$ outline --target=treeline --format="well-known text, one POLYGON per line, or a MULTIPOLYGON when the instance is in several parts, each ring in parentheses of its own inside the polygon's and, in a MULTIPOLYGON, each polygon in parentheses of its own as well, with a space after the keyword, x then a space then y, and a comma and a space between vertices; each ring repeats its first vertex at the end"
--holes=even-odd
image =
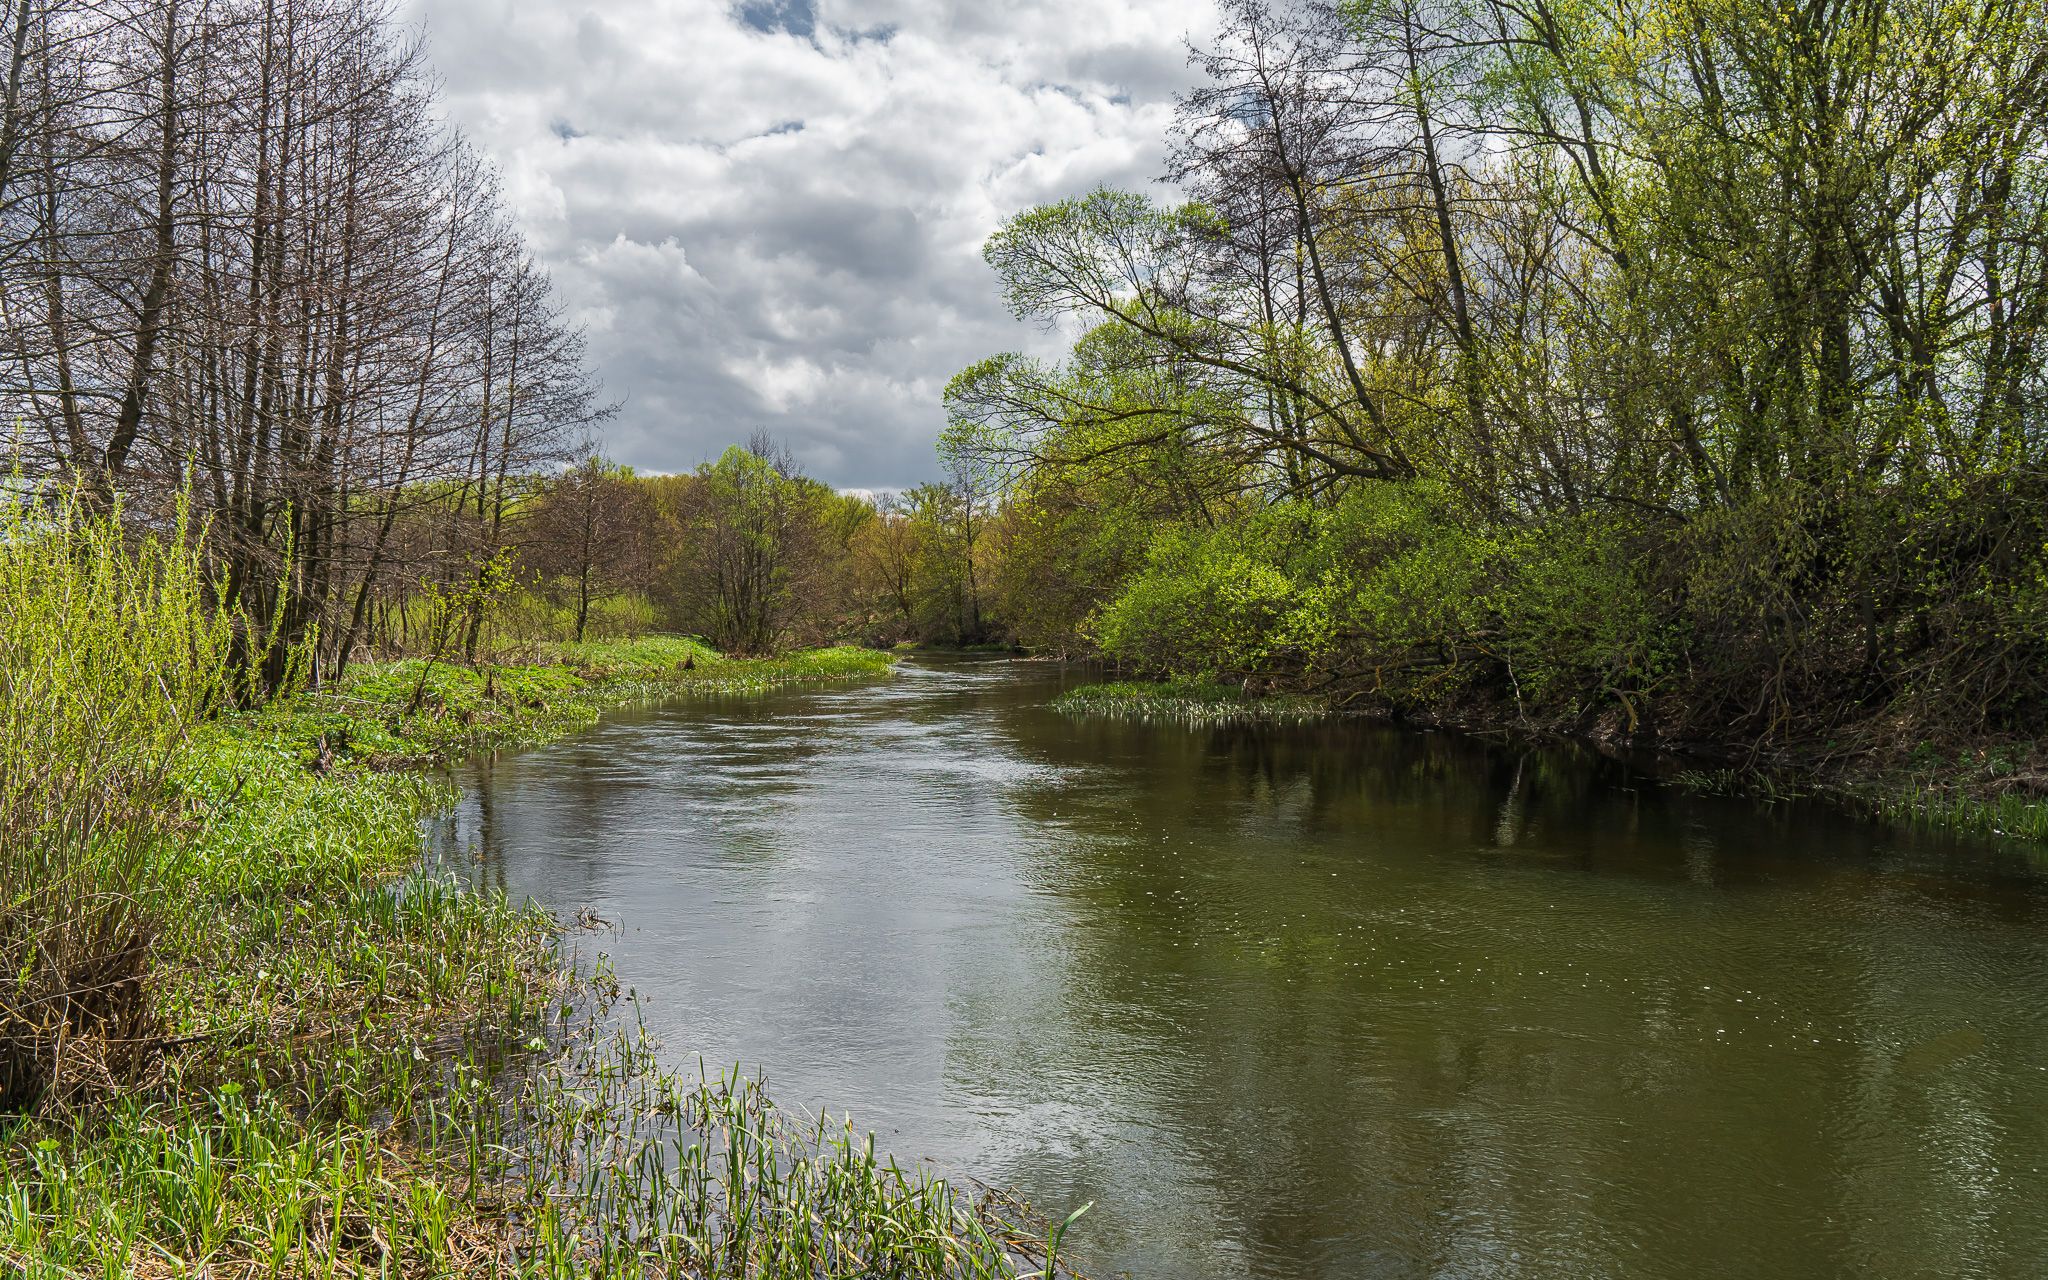
POLYGON ((511 222, 490 168, 436 118, 419 47, 385 0, 10 0, 0 11, 5 108, 0 129, 0 405, 12 422, 15 473, 77 488, 142 524, 163 521, 182 495, 204 522, 218 604, 239 620, 237 650, 274 685, 295 653, 329 676, 368 644, 392 609, 432 612, 439 642, 475 651, 489 600, 512 571, 506 517, 536 480, 555 474, 605 409, 583 364, 581 336, 564 319, 511 222))
POLYGON ((1170 152, 1182 203, 1103 189, 1016 216, 985 248, 1013 309, 1075 335, 1064 362, 999 355, 964 372, 949 388, 948 460, 990 496, 984 573, 1004 627, 1027 644, 1108 655, 1148 669, 1314 688, 1387 705, 1752 746, 1849 749, 1948 733, 2035 735, 2048 706, 2048 517, 2042 323, 2048 318, 2048 10, 2037 0, 1957 6, 1925 0, 1652 0, 1647 4, 1404 0, 1298 5, 1241 0, 1197 61, 1206 79, 1182 100, 1170 152))
MULTIPOLYGON (((952 645, 982 642, 996 634, 985 611, 986 503, 953 485, 930 483, 899 494, 845 494, 803 474, 785 450, 761 434, 686 474, 642 476, 595 456, 530 488, 513 507, 506 533, 517 559, 492 618, 507 639, 571 639, 659 630, 701 635, 721 651, 750 655, 842 642, 883 646, 906 642, 952 645)), ((390 647, 418 650, 433 638, 404 633, 406 611, 400 609, 390 647)))

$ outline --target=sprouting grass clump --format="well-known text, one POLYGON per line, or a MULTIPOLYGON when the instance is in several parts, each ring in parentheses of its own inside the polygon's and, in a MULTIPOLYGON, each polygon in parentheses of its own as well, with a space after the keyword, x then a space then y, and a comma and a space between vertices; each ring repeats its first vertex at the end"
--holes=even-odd
POLYGON ((614 702, 655 699, 679 695, 751 694, 786 685, 846 680, 887 674, 896 658, 887 652, 849 646, 797 651, 771 658, 738 658, 722 655, 694 638, 664 636, 549 646, 549 655, 575 666, 614 702))
POLYGON ((1058 1234, 1042 1237, 1024 1224, 1030 1213, 1004 1196, 950 1182, 924 1166, 899 1164, 843 1119, 787 1112, 775 1106, 762 1081, 734 1071, 718 1076, 664 1070, 636 1021, 586 1019, 565 1039, 563 1052, 524 1079, 521 1093, 493 1113, 524 1126, 523 1163, 510 1199, 523 1266, 540 1274, 725 1278, 890 1276, 934 1280, 1009 1280, 1055 1274, 1058 1234))
POLYGON ((1880 821, 1894 825, 2040 843, 2048 842, 2048 777, 2031 743, 2006 751, 1978 748, 1951 755, 1925 745, 1901 760, 1899 752, 1880 764, 1863 758, 1849 768, 1824 770, 1758 767, 1691 769, 1676 773, 1674 781, 1692 791, 1769 803, 1813 797, 1823 798, 1880 821))
POLYGON ((0 1111, 66 1101, 80 1092, 116 1088, 147 1066, 156 1039, 150 991, 167 870, 155 853, 178 825, 171 778, 189 735, 219 703, 227 689, 232 629, 226 616, 206 608, 207 584, 194 542, 183 525, 130 542, 116 514, 94 512, 81 495, 16 486, 0 500, 0 1111))
POLYGON ((895 659, 888 652, 849 646, 799 651, 777 658, 722 662, 700 667, 682 682, 693 691, 712 693, 749 693, 787 684, 844 680, 887 674, 895 659))
POLYGON ((1159 682, 1108 682, 1079 686, 1060 695, 1051 705, 1068 715, 1168 721, 1193 725, 1308 721, 1331 714, 1326 700, 1295 694, 1251 695, 1236 687, 1214 682, 1184 680, 1159 682))
POLYGON ((704 665, 731 661, 698 638, 672 635, 652 635, 639 637, 602 639, 544 645, 537 652, 537 656, 571 666, 596 678, 641 677, 678 672, 704 665))

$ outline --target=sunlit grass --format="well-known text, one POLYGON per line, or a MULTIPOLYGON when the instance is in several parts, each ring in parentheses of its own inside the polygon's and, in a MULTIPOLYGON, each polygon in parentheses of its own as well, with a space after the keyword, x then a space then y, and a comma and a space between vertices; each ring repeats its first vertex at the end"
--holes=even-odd
POLYGON ((890 653, 852 647, 805 650, 768 658, 731 658, 690 637, 653 636, 530 645, 475 668, 416 660, 357 664, 339 686, 304 694, 248 718, 252 731, 294 741, 302 751, 356 757, 386 767, 444 761, 483 750, 545 742, 588 726, 607 708, 691 696, 756 693, 787 685, 887 675, 895 659, 890 653))
POLYGON ((1052 704, 1059 711, 1074 716, 1163 721, 1197 725, 1248 723, 1300 722, 1322 718, 1332 713, 1327 701, 1310 696, 1290 694, 1248 695, 1237 687, 1213 682, 1169 681, 1165 682, 1108 682, 1079 686, 1060 695, 1052 704))

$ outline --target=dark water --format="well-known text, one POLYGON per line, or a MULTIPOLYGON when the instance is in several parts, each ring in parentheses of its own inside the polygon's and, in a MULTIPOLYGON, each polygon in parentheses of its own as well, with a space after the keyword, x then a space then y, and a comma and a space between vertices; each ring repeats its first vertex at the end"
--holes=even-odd
POLYGON ((614 716, 585 737, 475 767, 441 840, 481 851, 487 876, 566 912, 588 905, 621 928, 603 942, 677 1061, 761 1067, 782 1102, 849 1111, 895 1152, 1022 1189, 1048 1210, 1097 1200, 1077 1234, 1094 1273, 1176 1277, 2048 1276, 2048 884, 2024 856, 1877 831, 1818 810, 1684 798, 1575 753, 1498 751, 1458 737, 1363 726, 1218 731, 1066 720, 1042 705, 1068 676, 1026 663, 914 663, 886 682, 614 716))

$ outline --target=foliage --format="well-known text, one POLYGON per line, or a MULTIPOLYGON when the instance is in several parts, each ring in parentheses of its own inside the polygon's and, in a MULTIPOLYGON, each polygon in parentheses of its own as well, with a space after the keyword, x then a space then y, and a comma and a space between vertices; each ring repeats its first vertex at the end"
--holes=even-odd
POLYGON ((1017 214, 984 247, 1005 299, 1021 318, 1078 326, 1066 360, 1000 354, 971 366, 948 386, 949 456, 966 452, 1003 480, 993 542, 1000 622, 1058 651, 1106 656, 1159 675, 1275 681, 1386 707, 1795 755, 1892 754, 1914 741, 2028 734, 2048 704, 2048 524, 2044 524, 2048 188, 2048 15, 2035 0, 1964 12, 1934 3, 1543 8, 1396 2, 1283 7, 1249 0, 1228 6, 1169 139, 1182 204, 1100 189, 1017 214))
POLYGON ((1287 552, 1299 543, 1294 531, 1275 527, 1311 515, 1295 507, 1275 507, 1259 513, 1257 518, 1203 532, 1172 531, 1154 541, 1145 566, 1098 615, 1093 626, 1105 652, 1143 667, 1184 675, 1241 674, 1266 669, 1282 659, 1291 618, 1303 593, 1287 552))
POLYGON ((179 823, 171 775, 189 736, 231 693, 232 620, 204 605, 210 589, 195 540, 183 521, 129 543, 116 513, 94 513, 77 492, 50 494, 17 486, 0 504, 0 1109, 63 1102, 82 1092, 118 1085, 145 1068, 156 1029, 148 988, 162 900, 176 874, 152 853, 179 823))
POLYGON ((126 541, 118 517, 61 501, 0 509, 0 677, 10 694, 0 752, 0 866, 9 895, 0 921, 9 981, 0 991, 8 1091, 0 1101, 0 1269, 26 1275, 173 1274, 770 1276, 874 1269, 905 1276, 1016 1278, 1035 1256, 1009 1206, 887 1159, 843 1122, 798 1120, 776 1109, 757 1082, 673 1075, 607 1010, 618 990, 602 963, 581 970, 557 950, 558 926, 541 912, 420 866, 419 816, 450 798, 443 783, 385 766, 552 735, 584 723, 597 705, 633 697, 725 692, 887 671, 887 654, 843 648, 762 661, 726 657, 693 638, 655 637, 546 646, 532 663, 476 669, 421 660, 357 666, 340 685, 236 711, 225 704, 233 662, 231 615, 211 611, 199 550, 181 528, 126 541), (39 1019, 54 995, 69 1023, 39 1019))
POLYGON ((841 500, 826 487, 801 475, 790 458, 762 437, 747 447, 734 446, 666 493, 675 533, 675 554, 665 571, 664 596, 670 605, 670 621, 679 628, 701 632, 721 649, 751 655, 769 654, 792 643, 813 643, 838 637, 837 590, 849 577, 842 561, 861 512, 849 523, 841 500))

